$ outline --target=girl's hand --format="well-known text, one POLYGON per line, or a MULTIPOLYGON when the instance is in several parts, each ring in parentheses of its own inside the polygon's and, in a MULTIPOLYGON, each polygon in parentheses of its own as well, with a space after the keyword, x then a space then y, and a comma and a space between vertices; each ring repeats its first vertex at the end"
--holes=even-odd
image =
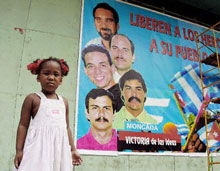
POLYGON ((18 169, 21 162, 23 156, 23 152, 17 152, 14 160, 14 164, 16 168, 17 169, 18 169))
POLYGON ((72 153, 72 164, 75 166, 81 165, 83 161, 80 155, 77 151, 71 151, 72 153))

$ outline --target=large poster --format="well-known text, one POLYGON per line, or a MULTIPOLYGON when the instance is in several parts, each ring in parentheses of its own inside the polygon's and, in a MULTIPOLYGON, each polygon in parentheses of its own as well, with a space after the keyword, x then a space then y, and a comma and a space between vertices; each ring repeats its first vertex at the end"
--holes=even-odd
MULTIPOLYGON (((83 0, 81 32, 80 52, 78 70, 77 108, 76 115, 76 137, 77 149, 85 153, 102 154, 119 154, 122 152, 140 154, 151 152, 157 154, 187 154, 191 152, 195 152, 201 154, 206 151, 206 142, 204 126, 203 109, 203 98, 196 42, 196 34, 200 34, 207 29, 198 25, 169 16, 147 9, 125 3, 121 1, 109 0, 83 0)), ((217 50, 214 47, 214 38, 212 32, 208 32, 200 38, 200 41, 209 48, 200 49, 201 58, 205 58, 217 50)), ((209 121, 209 129, 213 131, 212 145, 216 145, 220 144, 220 133, 217 128, 217 121, 209 121)), ((219 90, 218 84, 206 90, 206 99, 218 96, 219 90)), ((218 105, 213 105, 209 107, 210 113, 215 112, 220 109, 218 105)), ((215 34, 218 51, 220 47, 220 39, 219 32, 215 34)), ((219 79, 217 76, 206 80, 204 84, 208 84, 219 79)), ((203 64, 202 66, 204 70, 209 70, 211 66, 203 64)), ((210 150, 218 151, 218 147, 210 150)))

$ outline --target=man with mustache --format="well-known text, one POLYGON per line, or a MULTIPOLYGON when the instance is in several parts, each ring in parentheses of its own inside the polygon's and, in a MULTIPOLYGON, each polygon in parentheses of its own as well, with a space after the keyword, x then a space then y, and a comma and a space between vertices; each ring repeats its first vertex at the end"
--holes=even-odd
POLYGON ((85 74, 89 77, 90 81, 95 84, 98 88, 102 88, 112 93, 114 97, 114 101, 116 105, 116 112, 118 112, 121 108, 124 105, 122 100, 121 99, 121 92, 118 84, 114 81, 113 74, 115 70, 115 68, 113 64, 112 63, 110 55, 108 51, 104 47, 96 45, 90 45, 83 49, 82 54, 82 59, 84 63, 84 70, 85 74))
POLYGON ((114 64, 116 68, 116 70, 113 76, 115 81, 118 82, 121 76, 132 68, 132 64, 134 63, 135 59, 134 49, 134 45, 132 41, 125 35, 121 34, 117 34, 113 36, 110 42, 110 52, 112 61, 114 64))
POLYGON ((103 89, 92 89, 87 95, 85 100, 86 110, 86 116, 91 125, 91 126, 87 134, 77 140, 77 149, 99 150, 108 151, 117 151, 117 134, 116 130, 112 128, 112 123, 115 117, 115 105, 113 101, 113 95, 109 92, 103 89))
POLYGON ((144 80, 141 75, 141 74, 131 69, 122 76, 119 81, 119 85, 121 90, 121 95, 125 106, 122 107, 119 112, 116 113, 116 117, 113 123, 113 128, 118 129, 124 129, 124 122, 127 121, 132 121, 144 123, 149 124, 157 124, 157 120, 155 119, 144 110, 144 103, 146 99, 146 95, 147 89, 144 80))
POLYGON ((99 37, 89 41, 86 45, 87 46, 91 44, 94 44, 105 47, 108 51, 109 49, 109 42, 111 38, 114 34, 116 34, 119 29, 119 17, 117 11, 108 4, 106 3, 100 3, 96 5, 96 6, 93 10, 93 14, 95 26, 97 31, 101 37, 99 37))

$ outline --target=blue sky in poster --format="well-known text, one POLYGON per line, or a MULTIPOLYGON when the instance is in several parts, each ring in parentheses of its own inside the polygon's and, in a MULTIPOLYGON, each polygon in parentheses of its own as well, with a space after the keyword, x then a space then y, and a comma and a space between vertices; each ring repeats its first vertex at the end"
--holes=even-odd
MULTIPOLYGON (((149 113, 160 116, 163 116, 163 123, 159 126, 161 129, 166 122, 172 122, 176 124, 184 124, 184 121, 173 98, 173 93, 168 86, 176 73, 182 70, 186 66, 195 62, 181 58, 181 54, 176 54, 176 46, 188 47, 189 48, 196 49, 196 45, 195 41, 187 40, 185 39, 190 37, 187 33, 189 32, 192 39, 192 31, 196 31, 201 34, 205 29, 197 25, 173 18, 141 8, 133 6, 112 0, 84 0, 83 19, 82 35, 81 40, 81 51, 90 40, 99 37, 95 27, 92 12, 97 3, 106 2, 114 8, 115 8, 119 15, 120 21, 119 19, 120 27, 119 32, 128 36, 133 42, 135 46, 135 51, 136 59, 133 68, 142 74, 148 88, 147 97, 156 98, 165 98, 170 99, 169 107, 152 107, 148 106, 145 108, 149 113), (136 22, 135 14, 136 14, 151 18, 171 25, 171 35, 165 34, 139 27, 130 25, 130 21, 136 22), (172 53, 170 56, 167 54, 162 54, 163 49, 160 42, 166 42, 169 46, 169 51, 172 45, 172 53), (157 54, 154 48, 152 52, 150 51, 152 40, 155 40, 158 50, 157 54), (181 38, 173 36, 177 25, 179 29, 181 38), (133 15, 133 20, 129 17, 131 12, 133 15), (185 38, 183 31, 185 28, 185 38)), ((83 70, 83 63, 80 58, 80 60, 79 94, 78 103, 78 111, 77 134, 77 139, 86 134, 90 126, 90 125, 85 116, 85 105, 84 100, 86 95, 91 89, 95 87, 86 76, 83 70)), ((191 55, 192 59, 193 55, 191 55)))

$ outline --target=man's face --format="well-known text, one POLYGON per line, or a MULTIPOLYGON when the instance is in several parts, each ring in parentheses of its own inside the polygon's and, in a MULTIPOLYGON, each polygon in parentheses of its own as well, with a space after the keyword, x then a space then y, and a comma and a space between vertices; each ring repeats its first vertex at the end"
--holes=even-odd
POLYGON ((110 98, 107 96, 100 96, 102 97, 98 97, 95 99, 90 98, 89 101, 89 110, 86 114, 88 120, 90 120, 91 128, 93 128, 97 130, 105 130, 112 129, 112 124, 115 116, 113 112, 112 102, 110 98))
POLYGON ((142 111, 144 107, 144 102, 146 97, 146 93, 144 91, 141 83, 137 80, 127 80, 124 85, 122 93, 122 95, 124 98, 125 107, 132 113, 132 111, 142 111))
POLYGON ((131 46, 130 42, 126 37, 119 35, 115 35, 117 36, 114 36, 111 42, 111 44, 110 51, 112 60, 117 70, 122 71, 126 71, 130 70, 135 59, 134 55, 132 55, 131 46))
POLYGON ((106 55, 106 54, 99 52, 88 52, 85 57, 86 67, 84 67, 84 70, 86 74, 89 78, 91 82, 92 82, 99 88, 108 89, 114 85, 113 72, 113 66, 110 66, 108 59, 108 58, 106 55))
POLYGON ((115 21, 113 17, 113 15, 111 11, 101 8, 97 8, 95 12, 95 24, 97 31, 103 39, 107 40, 109 41, 112 36, 118 31, 119 27, 119 26, 115 21))

